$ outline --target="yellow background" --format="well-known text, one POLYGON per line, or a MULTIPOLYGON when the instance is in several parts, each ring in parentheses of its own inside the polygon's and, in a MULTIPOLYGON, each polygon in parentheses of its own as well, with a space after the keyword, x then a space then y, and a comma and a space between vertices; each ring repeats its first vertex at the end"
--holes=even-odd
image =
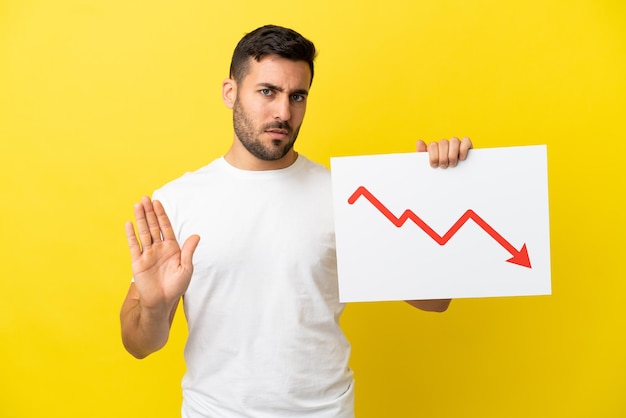
POLYGON ((349 304, 342 322, 353 345, 358 417, 626 417, 626 358, 624 245, 625 239, 626 4, 622 0, 498 1, 483 0, 262 2, 75 0, 60 1, 0 0, 0 239, 0 417, 173 417, 179 414, 185 323, 179 314, 169 346, 144 361, 136 361, 122 349, 117 315, 131 275, 122 223, 132 216, 132 204, 142 195, 224 153, 231 140, 231 115, 220 101, 220 83, 227 74, 231 51, 243 33, 268 22, 292 27, 314 40, 320 52, 307 116, 297 150, 327 165, 330 156, 413 151, 415 140, 469 135, 477 147, 548 144, 553 286, 553 296, 456 300, 445 315, 422 313, 400 302, 349 304))

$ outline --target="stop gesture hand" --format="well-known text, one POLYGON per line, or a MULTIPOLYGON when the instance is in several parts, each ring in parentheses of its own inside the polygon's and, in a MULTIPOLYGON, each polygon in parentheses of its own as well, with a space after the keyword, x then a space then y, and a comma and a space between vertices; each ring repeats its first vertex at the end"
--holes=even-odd
POLYGON ((132 271, 135 285, 141 305, 148 309, 166 309, 178 303, 179 298, 184 294, 190 282, 193 270, 192 257, 200 238, 197 234, 190 236, 180 248, 166 212, 159 201, 152 201, 147 197, 143 197, 140 203, 135 204, 134 211, 137 228, 137 236, 131 222, 126 223, 125 228, 132 261, 132 271))

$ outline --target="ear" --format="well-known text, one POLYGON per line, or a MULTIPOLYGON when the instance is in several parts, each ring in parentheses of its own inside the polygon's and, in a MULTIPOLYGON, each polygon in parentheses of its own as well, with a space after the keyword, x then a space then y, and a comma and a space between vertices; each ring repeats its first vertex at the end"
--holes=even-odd
POLYGON ((235 100, 237 96, 237 85, 234 79, 228 78, 223 81, 222 88, 222 98, 224 103, 229 109, 233 108, 235 100))

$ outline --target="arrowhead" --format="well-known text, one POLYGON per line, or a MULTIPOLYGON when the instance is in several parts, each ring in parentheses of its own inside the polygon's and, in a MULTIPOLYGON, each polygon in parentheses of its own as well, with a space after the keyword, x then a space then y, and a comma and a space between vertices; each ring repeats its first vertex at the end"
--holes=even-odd
POLYGON ((512 252, 513 257, 505 261, 515 264, 517 264, 524 267, 531 268, 531 264, 529 258, 525 243, 520 250, 512 252))

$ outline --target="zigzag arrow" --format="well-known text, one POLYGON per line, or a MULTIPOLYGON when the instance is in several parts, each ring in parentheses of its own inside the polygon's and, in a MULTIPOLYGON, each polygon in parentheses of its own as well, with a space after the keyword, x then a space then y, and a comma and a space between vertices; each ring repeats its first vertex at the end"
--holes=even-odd
POLYGON ((467 221, 471 219, 494 239, 513 256, 505 261, 532 269, 525 243, 519 251, 496 231, 485 221, 472 210, 468 209, 442 237, 438 234, 418 216, 410 210, 405 210, 402 215, 398 218, 373 195, 364 186, 360 186, 348 199, 348 204, 353 204, 362 196, 364 197, 398 228, 404 225, 405 222, 410 219, 440 245, 445 245, 467 221))

